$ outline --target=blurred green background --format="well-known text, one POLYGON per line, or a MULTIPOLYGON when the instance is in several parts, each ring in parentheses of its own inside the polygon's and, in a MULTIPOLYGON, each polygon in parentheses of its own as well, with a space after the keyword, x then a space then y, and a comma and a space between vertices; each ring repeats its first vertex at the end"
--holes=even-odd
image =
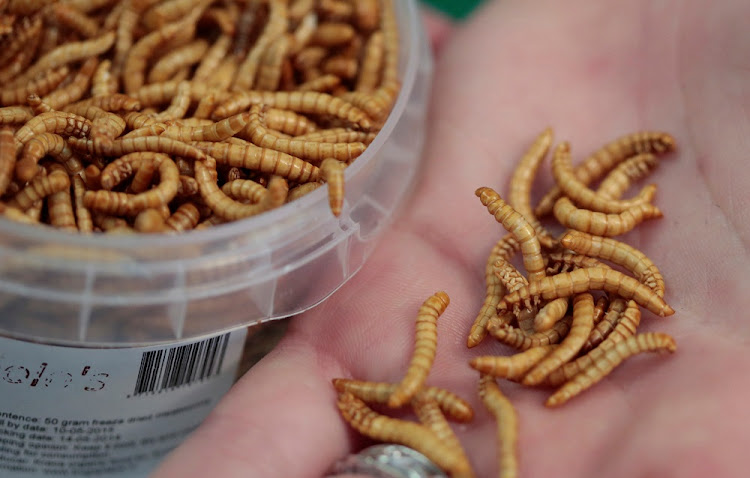
POLYGON ((484 0, 423 0, 424 3, 456 19, 460 19, 464 18, 484 0))

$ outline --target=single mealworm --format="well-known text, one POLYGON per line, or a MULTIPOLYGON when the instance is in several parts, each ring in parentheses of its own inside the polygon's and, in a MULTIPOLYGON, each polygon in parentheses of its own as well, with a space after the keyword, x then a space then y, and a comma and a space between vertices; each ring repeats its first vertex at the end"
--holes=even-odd
POLYGON ((497 260, 502 258, 508 260, 518 250, 520 246, 512 234, 508 233, 493 246, 486 263, 485 272, 486 293, 483 304, 471 327, 467 340, 467 346, 470 348, 479 344, 487 334, 487 324, 492 317, 496 315, 497 306, 505 293, 505 289, 500 280, 494 273, 495 267, 494 265, 497 260))
POLYGON ((138 137, 153 136, 161 136, 168 128, 167 124, 163 123, 156 123, 145 126, 135 129, 124 135, 119 139, 126 139, 138 137))
POLYGON ((566 197, 562 197, 555 203, 553 211, 556 218, 563 226, 583 232, 601 236, 614 236, 626 233, 645 220, 663 217, 661 211, 656 207, 648 203, 635 206, 618 214, 607 214, 578 208, 566 197))
POLYGON ((293 38, 288 34, 281 34, 269 43, 268 47, 263 54, 258 68, 257 79, 254 89, 273 91, 278 90, 280 82, 282 70, 282 65, 288 56, 290 48, 293 42, 293 38))
POLYGON ((434 360, 437 344, 437 321, 450 303, 449 296, 444 292, 440 291, 427 298, 420 308, 416 318, 415 344, 410 363, 406 372, 389 398, 388 403, 389 407, 398 407, 408 402, 424 384, 434 360))
POLYGON ((364 93, 372 93, 380 83, 381 77, 381 72, 383 65, 385 53, 384 40, 383 34, 380 30, 372 34, 365 44, 363 57, 361 63, 358 74, 355 90, 364 93))
POLYGON ((35 203, 53 194, 64 190, 70 188, 70 181, 66 172, 58 170, 46 175, 39 175, 30 181, 27 186, 22 189, 7 202, 8 206, 14 207, 23 210, 30 208, 35 203))
POLYGON ((124 119, 117 115, 104 110, 96 106, 89 104, 76 103, 68 105, 62 110, 66 112, 73 113, 92 121, 91 139, 95 139, 97 135, 101 135, 114 140, 126 129, 127 125, 124 119))
POLYGON ((594 310, 593 321, 595 326, 603 320, 605 313, 608 308, 610 303, 609 296, 605 294, 597 299, 594 310))
POLYGON ((197 39, 187 44, 178 47, 161 57, 153 66, 149 72, 148 77, 148 82, 150 83, 167 81, 177 72, 184 67, 189 67, 199 62, 207 51, 209 46, 207 41, 203 39, 197 39))
POLYGON ((88 58, 82 65, 74 76, 71 82, 43 97, 42 101, 49 105, 52 109, 61 109, 65 106, 81 99, 88 90, 94 73, 97 67, 99 62, 97 58, 88 58))
POLYGON ((418 393, 411 401, 412 406, 419 421, 437 437, 438 441, 446 445, 453 451, 459 455, 459 459, 465 462, 464 468, 470 468, 469 462, 462 445, 455 434, 442 411, 439 405, 435 400, 418 393))
POLYGON ((320 172, 319 168, 303 160, 287 154, 249 144, 244 145, 219 142, 194 142, 194 146, 214 158, 220 163, 230 166, 254 170, 281 176, 290 181, 302 183, 319 181, 320 172))
POLYGON ((236 220, 252 216, 279 207, 285 203, 288 187, 286 181, 276 175, 268 185, 269 194, 256 204, 244 204, 231 199, 218 188, 214 175, 202 162, 196 162, 195 167, 195 178, 198 182, 200 194, 205 204, 217 215, 227 220, 236 220))
POLYGON ((662 274, 654 263, 641 251, 620 241, 613 239, 596 236, 577 231, 568 231, 561 239, 561 244, 565 247, 581 254, 607 260, 623 267, 631 272, 638 280, 652 288, 660 297, 664 296, 665 284, 662 274))
POLYGON ((500 321, 490 320, 487 328, 489 333, 500 342, 521 350, 526 350, 530 348, 559 343, 562 338, 570 331, 571 318, 569 317, 555 323, 552 328, 546 331, 532 334, 526 334, 520 329, 515 328, 506 323, 500 321))
MULTIPOLYGON (((58 192, 50 194, 47 198, 47 208, 50 225, 63 230, 74 231, 78 231, 74 214, 70 186, 58 192)), ((59 171, 67 175, 67 173, 62 165, 51 163, 48 167, 51 172, 59 171)))
POLYGON ((550 329, 555 323, 564 317, 568 309, 568 298, 559 298, 551 301, 543 306, 536 315, 534 319, 534 332, 543 332, 550 329))
POLYGON ((329 207, 334 216, 338 217, 342 209, 345 195, 344 186, 344 171, 347 165, 334 158, 327 158, 322 161, 320 166, 321 176, 321 180, 328 184, 328 189, 329 207))
POLYGON ((557 345, 543 345, 545 346, 533 347, 510 356, 482 356, 476 357, 470 361, 470 366, 481 373, 514 381, 518 381, 532 368, 553 350, 557 345))
POLYGON ((112 65, 111 61, 105 59, 100 62, 92 78, 91 94, 95 97, 111 95, 117 92, 119 86, 118 79, 111 73, 112 65))
POLYGON ((496 192, 490 188, 484 187, 476 190, 475 195, 479 197, 482 203, 495 218, 507 231, 512 233, 520 245, 524 267, 528 274, 528 280, 533 281, 546 276, 544 262, 541 252, 541 247, 534 229, 522 215, 514 210, 510 205, 506 204, 496 192))
POLYGON ((391 418, 373 411, 362 401, 349 393, 339 394, 338 407, 342 416, 352 427, 360 433, 372 439, 388 443, 397 443, 410 447, 424 455, 442 469, 447 471, 453 478, 464 478, 473 477, 474 475, 467 462, 457 452, 441 442, 430 430, 423 425, 403 420, 391 418))
POLYGON ((148 208, 138 213, 133 222, 133 226, 136 231, 140 233, 161 233, 167 230, 165 220, 160 212, 156 209, 152 208, 148 208))
POLYGON ((606 351, 603 356, 584 369, 549 397, 545 403, 546 407, 555 407, 560 405, 589 388, 609 374, 612 370, 632 355, 654 351, 661 352, 666 351, 672 353, 676 350, 676 343, 671 336, 659 333, 646 333, 632 336, 614 346, 606 351))
POLYGON ((486 408, 490 411, 497 421, 497 437, 499 478, 516 478, 518 474, 518 420, 516 412, 510 400, 503 395, 494 378, 486 374, 481 374, 479 382, 479 395, 486 408))
POLYGON ((577 179, 571 162, 570 145, 566 142, 562 142, 555 149, 552 161, 552 172, 558 186, 569 199, 581 208, 609 214, 617 214, 644 203, 639 198, 624 200, 607 198, 599 195, 577 179))
POLYGON ((608 265, 592 257, 570 252, 552 252, 548 254, 549 261, 547 269, 548 274, 551 275, 579 268, 598 267, 609 267, 608 265))
POLYGON ((170 217, 166 219, 166 226, 177 232, 183 232, 194 228, 200 220, 200 213, 197 207, 191 203, 182 203, 170 217))
POLYGON ((210 163, 216 162, 194 145, 187 144, 173 139, 159 136, 146 136, 123 139, 118 139, 109 144, 98 144, 91 141, 74 138, 69 138, 68 143, 75 149, 85 151, 91 154, 103 155, 115 157, 137 152, 163 153, 169 156, 180 156, 184 158, 210 163))
POLYGON ((0 196, 4 195, 12 179, 16 163, 16 150, 13 129, 7 126, 3 126, 0 130, 0 196))
POLYGON ((72 151, 63 137, 59 135, 51 133, 43 133, 34 136, 25 144, 19 160, 15 165, 15 173, 17 178, 21 181, 25 182, 29 181, 36 176, 39 170, 38 163, 43 157, 48 156, 54 157, 58 161, 68 166, 71 166, 71 160, 74 156, 72 151))
POLYGON ((183 81, 179 83, 177 91, 170 104, 163 112, 154 115, 154 118, 160 121, 166 120, 181 119, 186 115, 191 103, 191 92, 192 84, 188 81, 183 81))
POLYGON ((333 74, 325 74, 305 82, 297 86, 295 90, 302 91, 307 91, 330 92, 336 89, 340 85, 342 81, 341 77, 333 74))
POLYGON ((192 81, 197 82, 206 82, 218 67, 222 60, 226 56, 232 41, 232 37, 228 35, 220 35, 203 56, 193 76, 192 81))
MULTIPOLYGON (((332 382, 336 390, 341 393, 347 392, 368 403, 386 404, 397 385, 384 382, 373 382, 339 378, 335 378, 332 382)), ((474 413, 469 403, 446 389, 430 386, 425 386, 417 394, 437 402, 447 417, 455 421, 464 423, 469 422, 473 419, 474 413)))
POLYGON ((319 24, 310 40, 311 44, 329 48, 342 46, 348 44, 355 37, 356 33, 355 29, 350 24, 339 22, 324 22, 319 24))
POLYGON ((573 319, 568 335, 561 341, 559 346, 534 367, 522 380, 523 385, 535 385, 541 382, 549 373, 576 356, 587 339, 593 326, 594 301, 591 293, 581 293, 573 297, 573 319))
POLYGON ((25 103, 28 96, 32 94, 42 96, 54 90, 69 75, 69 70, 67 66, 63 66, 56 69, 49 70, 42 76, 34 80, 16 87, 4 89, 0 92, 0 105, 20 105, 25 103))
MULTIPOLYGON (((597 194, 604 197, 615 199, 620 198, 633 182, 637 181, 649 174, 658 164, 656 156, 650 153, 643 153, 629 158, 618 165, 607 174, 601 182, 597 190, 597 194)), ((651 199, 643 198, 643 189, 639 195, 642 199, 650 201, 651 199)))
POLYGON ((640 305, 657 315, 664 317, 674 314, 674 310, 658 295, 652 289, 633 278, 613 269, 597 268, 587 268, 559 274, 536 281, 530 281, 529 285, 505 296, 498 306, 498 310, 507 310, 508 306, 523 301, 529 301, 533 298, 535 302, 540 298, 544 300, 550 300, 562 297, 567 297, 592 290, 603 290, 611 294, 615 294, 627 299, 633 299, 640 305))
POLYGON ((269 12, 268 19, 263 31, 250 50, 242 63, 240 64, 232 86, 234 90, 248 90, 253 87, 262 56, 270 44, 279 36, 286 33, 288 26, 288 7, 286 2, 282 1, 272 1, 269 5, 269 12))
POLYGON ((508 195, 508 203, 519 213, 524 216, 531 226, 535 229, 539 242, 545 247, 550 249, 554 248, 556 240, 546 230, 535 216, 531 202, 531 191, 533 182, 539 167, 547 154, 553 139, 553 132, 551 128, 547 128, 538 135, 524 154, 515 169, 510 182, 510 189, 508 195))
MULTIPOLYGON (((588 157, 576 168, 575 173, 579 181, 584 185, 588 185, 600 178, 618 164, 635 154, 642 153, 651 153, 664 154, 675 149, 675 141, 673 137, 666 133, 650 131, 643 131, 630 134, 620 137, 605 145, 588 157)), ((545 216, 551 212, 555 203, 562 193, 559 187, 554 187, 542 198, 535 209, 537 217, 545 216)))
POLYGON ((221 187, 222 191, 228 196, 236 200, 246 200, 253 204, 258 203, 269 194, 269 191, 262 185, 252 180, 242 179, 237 179, 233 180, 230 180, 221 187))
POLYGON ((96 36, 99 32, 99 25, 97 21, 78 10, 65 3, 57 3, 51 6, 51 12, 56 23, 66 27, 78 33, 85 38, 91 38, 96 36))
POLYGON ((369 144, 374 140, 376 133, 372 132, 356 131, 345 128, 333 128, 329 129, 320 130, 296 137, 295 139, 302 140, 322 142, 333 143, 344 143, 361 142, 365 144, 369 144))
POLYGON ((310 182, 301 184, 290 189, 289 193, 287 197, 287 203, 295 200, 315 190, 322 186, 322 182, 310 182))
POLYGON ((316 123, 304 116, 291 111, 284 110, 273 108, 269 108, 265 110, 265 122, 269 129, 278 131, 282 133, 294 136, 298 136, 313 132, 318 130, 316 123))
POLYGON ((118 93, 107 96, 92 97, 78 102, 78 104, 92 105, 109 112, 133 112, 141 109, 142 105, 138 99, 130 96, 118 93))
POLYGON ((195 141, 204 141, 219 142, 233 136, 245 128, 249 120, 249 113, 243 113, 228 118, 224 120, 201 127, 169 126, 161 135, 167 137, 186 142, 195 141))
POLYGON ((325 93, 308 91, 304 92, 277 92, 255 91, 238 91, 219 105, 214 112, 213 119, 222 119, 237 113, 249 107, 253 104, 262 104, 272 107, 291 110, 300 113, 330 115, 344 120, 353 125, 357 125, 366 131, 372 127, 372 122, 363 111, 345 101, 325 93))
POLYGON ((17 142, 24 144, 30 140, 34 135, 38 135, 46 132, 58 134, 62 136, 68 136, 83 137, 89 135, 91 128, 91 122, 83 117, 74 114, 57 111, 51 111, 49 112, 40 114, 31 119, 15 133, 15 138, 17 142))

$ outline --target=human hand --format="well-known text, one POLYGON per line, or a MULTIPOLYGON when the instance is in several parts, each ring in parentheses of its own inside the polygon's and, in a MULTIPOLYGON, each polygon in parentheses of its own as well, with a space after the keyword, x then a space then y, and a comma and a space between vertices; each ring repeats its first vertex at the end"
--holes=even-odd
MULTIPOLYGON (((708 10, 700 0, 570 2, 505 0, 493 2, 448 40, 437 63, 428 144, 421 181, 413 197, 364 268, 323 305, 293 320, 280 345, 246 374, 200 428, 168 459, 154 477, 321 477, 334 461, 364 444, 340 417, 330 379, 337 377, 396 382, 403 376, 413 347, 414 319, 420 304, 435 291, 446 290, 452 302, 438 322, 438 352, 428 383, 450 389, 470 401, 477 412, 473 423, 455 428, 479 477, 497 476, 495 422, 477 399, 477 374, 467 364, 476 355, 509 352, 489 338, 475 349, 466 349, 466 335, 484 297, 484 264, 490 248, 504 232, 473 194, 476 187, 491 186, 503 194, 515 163, 531 141, 546 125, 555 128, 556 141, 568 140, 577 159, 618 135, 641 129, 664 129, 675 136, 679 150, 663 160, 652 178, 660 187, 655 201, 666 217, 643 224, 627 236, 627 242, 642 249, 660 268, 667 282, 666 300, 678 312, 664 319, 644 311, 643 331, 663 331, 675 337, 679 350, 670 357, 642 356, 630 360, 608 378, 557 410, 541 405, 550 391, 524 388, 502 380, 498 383, 519 411, 521 476, 575 478, 744 476, 750 384, 742 375, 750 363, 750 329, 743 316, 750 307, 750 295, 743 293, 750 278, 750 170, 745 163, 750 135, 750 31, 746 26, 750 5, 742 0, 715 2, 708 10)), ((541 193, 550 183, 548 162, 534 190, 541 193)))

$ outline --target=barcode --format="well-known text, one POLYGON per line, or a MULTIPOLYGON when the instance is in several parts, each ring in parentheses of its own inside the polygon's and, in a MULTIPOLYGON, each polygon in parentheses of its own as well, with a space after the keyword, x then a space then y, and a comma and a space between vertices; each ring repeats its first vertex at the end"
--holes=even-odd
POLYGON ((148 393, 157 393, 199 381, 220 373, 229 340, 230 334, 227 334, 191 344, 164 349, 145 352, 142 357, 139 371, 132 397, 148 393))

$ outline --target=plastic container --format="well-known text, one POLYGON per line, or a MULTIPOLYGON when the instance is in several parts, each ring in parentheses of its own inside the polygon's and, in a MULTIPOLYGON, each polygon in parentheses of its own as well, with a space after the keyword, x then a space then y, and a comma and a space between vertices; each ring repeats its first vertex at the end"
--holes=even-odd
POLYGON ((324 301, 362 267, 412 185, 420 164, 432 70, 431 56, 415 1, 395 0, 400 29, 402 89, 389 118, 369 149, 345 170, 346 201, 339 219, 330 213, 325 187, 277 210, 244 220, 178 236, 84 236, 0 220, 0 335, 30 341, 81 347, 130 347, 182 341, 298 314, 324 301))

